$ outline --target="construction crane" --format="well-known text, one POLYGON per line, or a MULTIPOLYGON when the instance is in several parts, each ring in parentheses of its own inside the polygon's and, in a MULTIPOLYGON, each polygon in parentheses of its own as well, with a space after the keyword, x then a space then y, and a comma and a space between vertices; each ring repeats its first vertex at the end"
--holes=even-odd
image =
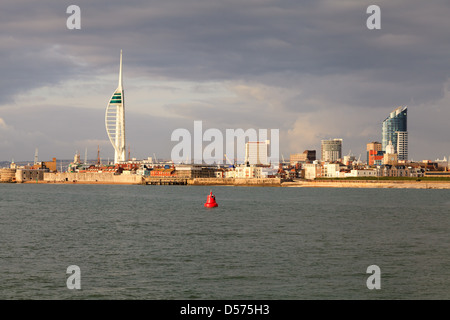
POLYGON ((224 155, 228 163, 229 162, 232 166, 233 164, 232 160, 231 162, 230 160, 225 153, 224 155))

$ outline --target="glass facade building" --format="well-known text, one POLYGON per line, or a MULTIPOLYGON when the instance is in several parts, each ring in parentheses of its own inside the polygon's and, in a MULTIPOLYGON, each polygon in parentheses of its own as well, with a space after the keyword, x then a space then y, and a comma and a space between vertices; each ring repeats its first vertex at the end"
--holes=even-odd
MULTIPOLYGON (((382 126, 382 151, 386 151, 386 147, 389 143, 390 140, 394 146, 398 146, 398 139, 399 133, 403 132, 407 132, 407 107, 400 106, 390 113, 389 117, 384 120, 382 126)), ((405 154, 404 150, 397 150, 397 153, 405 154)), ((406 144, 400 144, 407 149, 407 141, 406 144)), ((406 155, 407 157, 407 150, 406 155)))

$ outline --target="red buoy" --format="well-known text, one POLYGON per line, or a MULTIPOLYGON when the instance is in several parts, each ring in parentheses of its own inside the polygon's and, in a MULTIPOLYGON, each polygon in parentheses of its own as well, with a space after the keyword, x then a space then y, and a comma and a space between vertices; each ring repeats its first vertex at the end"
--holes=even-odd
POLYGON ((203 205, 206 207, 210 208, 214 207, 218 207, 218 204, 216 202, 215 197, 212 193, 212 191, 210 191, 210 195, 207 196, 207 200, 205 204, 203 205))

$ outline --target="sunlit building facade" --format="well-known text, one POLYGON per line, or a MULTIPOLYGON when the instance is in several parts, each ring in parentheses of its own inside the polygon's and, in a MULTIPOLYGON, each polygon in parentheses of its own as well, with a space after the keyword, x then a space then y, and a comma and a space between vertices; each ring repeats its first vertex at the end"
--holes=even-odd
POLYGON ((408 146, 407 123, 407 107, 400 106, 391 112, 387 118, 383 121, 382 128, 382 151, 386 151, 386 148, 390 140, 395 147, 396 147, 396 151, 399 155, 399 160, 407 160, 408 154, 408 146), (400 136, 400 142, 398 141, 400 136))

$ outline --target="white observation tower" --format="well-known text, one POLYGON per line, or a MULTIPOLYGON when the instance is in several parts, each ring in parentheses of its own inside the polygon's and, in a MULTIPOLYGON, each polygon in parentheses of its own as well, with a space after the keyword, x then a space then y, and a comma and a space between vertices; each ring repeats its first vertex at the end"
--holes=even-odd
POLYGON ((125 115, 124 94, 122 78, 122 49, 120 55, 119 80, 117 89, 114 92, 106 108, 105 121, 106 130, 109 138, 115 150, 114 163, 125 161, 126 148, 125 141, 125 115))

